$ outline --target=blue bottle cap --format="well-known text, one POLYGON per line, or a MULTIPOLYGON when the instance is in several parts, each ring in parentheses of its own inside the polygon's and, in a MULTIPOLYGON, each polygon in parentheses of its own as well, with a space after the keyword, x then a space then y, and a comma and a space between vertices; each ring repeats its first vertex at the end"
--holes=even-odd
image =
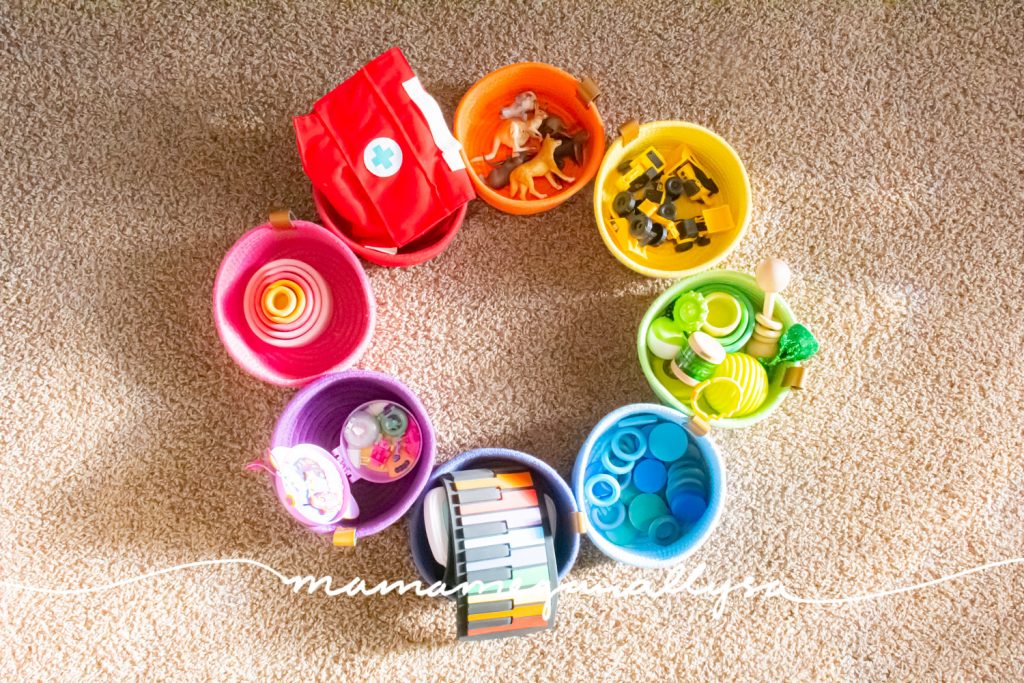
POLYGON ((704 468, 688 463, 677 463, 668 468, 668 476, 669 480, 676 478, 691 478, 699 480, 703 483, 707 483, 707 474, 704 468))
POLYGON ((667 474, 665 466, 661 461, 651 458, 645 458, 636 465, 633 471, 633 480, 636 487, 641 491, 645 493, 657 493, 665 486, 667 474))
POLYGON ((648 438, 648 446, 653 456, 665 462, 673 462, 683 457, 689 444, 689 438, 685 429, 676 423, 664 422, 654 427, 650 432, 648 438))
POLYGON ((671 510, 676 519, 683 523, 690 524, 694 523, 702 517, 707 508, 707 504, 704 498, 698 494, 687 492, 681 492, 672 497, 671 502, 671 510))
POLYGON ((628 485, 621 488, 620 501, 626 505, 628 505, 634 498, 642 493, 632 482, 628 485))
POLYGON ((637 534, 637 530, 630 524, 624 523, 616 527, 599 531, 603 536, 612 543, 618 546, 627 547, 633 543, 637 534))
POLYGON ((684 492, 696 494, 706 498, 706 488, 704 483, 692 478, 683 478, 681 479, 670 479, 666 485, 665 490, 665 497, 669 502, 676 494, 684 492))
POLYGON ((631 524, 638 530, 646 533, 652 521, 670 512, 664 501, 659 495, 648 493, 641 493, 632 500, 628 507, 628 517, 631 524))

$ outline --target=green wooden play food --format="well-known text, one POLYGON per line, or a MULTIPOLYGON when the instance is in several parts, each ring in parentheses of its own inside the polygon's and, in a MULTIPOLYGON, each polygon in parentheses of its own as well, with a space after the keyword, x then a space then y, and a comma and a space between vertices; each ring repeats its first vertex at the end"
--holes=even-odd
MULTIPOLYGON (((690 276, 680 280, 655 300, 644 315, 639 327, 637 339, 637 350, 641 368, 648 382, 661 402, 688 415, 692 415, 691 407, 672 394, 662 383, 653 370, 652 363, 660 361, 650 354, 646 346, 646 337, 648 328, 654 319, 662 315, 683 292, 707 285, 727 285, 735 288, 749 296, 757 311, 762 307, 764 296, 753 276, 736 271, 726 270, 716 270, 690 276)), ((773 368, 770 374, 768 396, 757 410, 742 417, 720 419, 712 423, 714 427, 728 429, 747 427, 757 423, 772 413, 789 393, 789 389, 781 386, 781 381, 787 367, 793 363, 784 362, 773 368)), ((775 298, 774 318, 783 324, 785 330, 797 322, 783 296, 779 295, 775 298)))

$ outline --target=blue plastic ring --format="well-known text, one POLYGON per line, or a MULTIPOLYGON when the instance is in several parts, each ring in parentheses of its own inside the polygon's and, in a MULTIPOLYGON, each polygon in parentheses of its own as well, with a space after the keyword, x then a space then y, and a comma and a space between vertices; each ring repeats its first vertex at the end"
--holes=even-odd
POLYGON ((612 450, 616 456, 625 461, 632 462, 641 458, 647 450, 647 440, 643 433, 634 428, 619 429, 613 437, 611 445, 612 450), (636 441, 636 445, 635 450, 631 451, 624 450, 622 443, 624 437, 633 437, 636 441))
POLYGON ((597 507, 606 507, 615 504, 618 500, 621 494, 621 488, 618 481, 612 476, 608 474, 602 473, 593 476, 587 480, 584 489, 585 495, 589 503, 597 507), (611 493, 606 497, 602 498, 596 494, 595 488, 602 483, 606 484, 611 489, 611 493))
POLYGON ((633 461, 628 461, 623 465, 614 464, 612 460, 612 453, 609 451, 605 451, 602 456, 601 461, 606 470, 616 475, 624 475, 630 472, 633 468, 633 461))
POLYGON ((625 488, 631 483, 633 478, 632 470, 625 472, 621 474, 617 474, 616 478, 619 483, 621 488, 625 488))
POLYGON ((603 507, 596 507, 592 510, 591 521, 596 528, 602 530, 609 530, 614 529, 622 525, 626 517, 626 508, 621 502, 617 502, 609 506, 603 507))
POLYGON ((660 545, 669 545, 679 539, 681 532, 681 527, 679 523, 673 515, 665 515, 652 521, 648 529, 648 533, 651 539, 656 543, 660 545), (658 535, 657 530, 669 525, 674 528, 674 534, 672 538, 663 540, 658 535))

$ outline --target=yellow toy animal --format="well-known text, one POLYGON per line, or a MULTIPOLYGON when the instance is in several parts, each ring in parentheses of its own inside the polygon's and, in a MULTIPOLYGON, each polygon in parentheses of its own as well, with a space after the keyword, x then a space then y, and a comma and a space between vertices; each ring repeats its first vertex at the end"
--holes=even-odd
POLYGON ((566 175, 560 171, 554 158, 554 152, 560 141, 551 137, 545 137, 536 156, 514 169, 510 175, 510 194, 514 198, 518 195, 519 200, 526 200, 527 192, 540 200, 548 196, 538 192, 534 185, 534 178, 542 176, 556 189, 562 189, 561 185, 555 180, 555 176, 567 182, 573 182, 575 178, 566 175))

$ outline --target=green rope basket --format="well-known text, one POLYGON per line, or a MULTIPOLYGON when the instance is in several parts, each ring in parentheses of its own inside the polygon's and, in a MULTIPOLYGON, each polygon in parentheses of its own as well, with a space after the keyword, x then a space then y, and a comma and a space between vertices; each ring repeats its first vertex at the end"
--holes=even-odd
MULTIPOLYGON (((640 324, 637 337, 637 351, 641 368, 648 382, 661 402, 688 415, 693 414, 689 405, 678 398, 665 386, 656 373, 651 362, 661 362, 648 351, 646 343, 648 328, 654 320, 664 314, 679 295, 688 290, 707 285, 727 285, 735 288, 746 294, 754 304, 756 311, 763 307, 764 297, 753 276, 736 271, 726 270, 715 270, 683 278, 659 296, 648 309, 640 324)), ((797 363, 783 363, 776 366, 769 374, 769 388, 767 398, 755 412, 740 417, 720 419, 711 423, 714 427, 729 429, 748 427, 768 417, 781 403, 788 394, 790 389, 780 386, 787 367, 797 363)), ((783 324, 783 330, 797 322, 790 307, 778 294, 775 298, 774 318, 783 324)))

